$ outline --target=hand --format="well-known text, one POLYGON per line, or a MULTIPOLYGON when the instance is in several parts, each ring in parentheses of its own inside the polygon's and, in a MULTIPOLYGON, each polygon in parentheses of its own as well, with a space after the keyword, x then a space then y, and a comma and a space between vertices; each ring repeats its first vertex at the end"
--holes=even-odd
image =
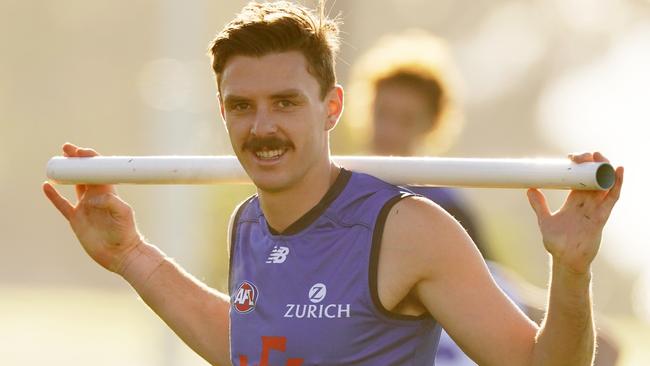
MULTIPOLYGON (((546 250, 553 256, 554 264, 558 264, 575 273, 581 274, 589 272, 591 263, 599 250, 603 228, 612 210, 620 195, 623 179, 623 168, 619 166, 616 170, 616 181, 613 187, 607 191, 586 191, 574 190, 570 192, 562 207, 554 213, 550 213, 545 197, 539 189, 528 189, 528 196, 530 203, 536 214, 546 250)), ((601 154, 597 152, 569 156, 574 163, 591 162, 605 162, 609 161, 601 154)))
MULTIPOLYGON (((117 196, 115 188, 110 185, 76 185, 77 204, 73 205, 56 190, 51 184, 46 182, 43 186, 44 193, 53 204, 69 222, 73 230, 84 249, 98 264, 111 271, 118 273, 123 272, 128 254, 140 244, 142 240, 135 224, 134 216, 131 207, 117 196)), ((83 148, 67 143, 63 145, 64 157, 88 157, 100 155, 92 149, 83 148)))

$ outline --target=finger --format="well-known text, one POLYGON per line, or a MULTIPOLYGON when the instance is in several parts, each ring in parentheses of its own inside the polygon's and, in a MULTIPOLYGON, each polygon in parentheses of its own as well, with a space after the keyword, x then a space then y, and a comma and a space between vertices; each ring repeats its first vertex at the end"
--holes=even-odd
POLYGON ((67 142, 63 144, 62 149, 64 153, 64 156, 69 157, 75 157, 78 147, 71 143, 67 142))
POLYGON ((80 157, 91 157, 100 155, 93 149, 89 148, 78 148, 77 151, 77 156, 80 157))
POLYGON ((74 207, 66 198, 62 197, 54 187, 49 183, 45 182, 42 187, 44 192, 47 197, 65 218, 69 221, 73 213, 74 207))
MULTIPOLYGON (((94 150, 89 148, 85 148, 77 147, 76 154, 77 157, 89 157, 98 156, 99 154, 94 150)), ((77 198, 80 199, 82 198, 88 189, 88 185, 78 185, 74 188, 76 188, 77 198)))
MULTIPOLYGON (((80 148, 79 147, 75 145, 70 143, 66 143, 65 145, 64 143, 64 151, 68 157, 79 157, 79 152, 80 148)), ((75 185, 75 188, 77 200, 81 200, 83 197, 87 189, 87 186, 83 184, 78 184, 80 185, 75 185)))
POLYGON ((77 184, 79 185, 75 185, 75 188, 77 200, 81 200, 87 190, 87 186, 84 184, 77 184))
MULTIPOLYGON (((63 144, 64 156, 69 157, 91 157, 100 155, 93 149, 91 148, 82 148, 70 143, 63 144)), ((75 188, 77 199, 81 200, 89 189, 89 185, 76 185, 75 188)), ((95 193, 110 192, 115 191, 111 188, 104 187, 101 189, 94 189, 95 193)))
POLYGON ((594 161, 599 162, 609 162, 609 161, 603 154, 599 152, 595 152, 593 155, 594 161))
POLYGON ((86 148, 80 147, 71 143, 66 142, 63 147, 64 156, 71 157, 90 157, 99 155, 94 149, 90 148, 86 148))
POLYGON ((546 199, 544 195, 540 190, 535 188, 530 188, 527 192, 528 199, 531 206, 535 212, 539 221, 541 222, 550 216, 550 211, 546 199))
POLYGON ((620 197, 623 182, 624 174, 624 168, 619 166, 616 170, 616 180, 614 185, 607 193, 603 201, 606 208, 611 211, 616 203, 620 197))
POLYGON ((593 155, 594 154, 586 152, 588 153, 574 154, 569 154, 568 157, 575 163, 580 163, 593 161, 593 155))

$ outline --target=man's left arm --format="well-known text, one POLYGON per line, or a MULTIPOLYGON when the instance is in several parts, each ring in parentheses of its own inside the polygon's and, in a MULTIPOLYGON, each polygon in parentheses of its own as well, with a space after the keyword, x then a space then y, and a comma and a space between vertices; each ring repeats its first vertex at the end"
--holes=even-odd
MULTIPOLYGON (((589 365, 593 363, 595 344, 595 329, 592 314, 591 285, 591 264, 599 249, 603 228, 620 194, 623 178, 623 167, 616 169, 616 183, 609 191, 571 191, 562 207, 554 213, 550 212, 544 196, 538 189, 532 189, 528 191, 529 200, 537 216, 545 247, 552 257, 552 269, 547 313, 538 332, 533 352, 533 365, 589 365)), ((586 153, 570 157, 575 163, 608 161, 601 153, 586 153)))

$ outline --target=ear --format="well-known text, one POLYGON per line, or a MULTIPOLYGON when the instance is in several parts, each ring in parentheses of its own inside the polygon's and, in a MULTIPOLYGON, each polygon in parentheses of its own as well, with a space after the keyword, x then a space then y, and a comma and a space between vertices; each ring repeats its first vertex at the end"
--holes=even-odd
POLYGON ((325 126, 325 130, 331 130, 335 127, 339 120, 343 111, 344 103, 344 92, 342 86, 337 84, 331 89, 326 97, 327 109, 327 120, 325 126))

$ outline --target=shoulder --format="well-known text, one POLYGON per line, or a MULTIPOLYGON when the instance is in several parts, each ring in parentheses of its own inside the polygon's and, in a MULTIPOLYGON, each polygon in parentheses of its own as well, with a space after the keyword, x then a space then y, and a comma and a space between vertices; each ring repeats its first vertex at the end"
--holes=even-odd
POLYGON ((407 186, 408 189, 418 194, 428 198, 444 207, 444 203, 452 203, 456 204, 462 201, 461 194, 455 190, 450 188, 444 187, 413 186, 407 186))
POLYGON ((429 275, 432 268, 443 268, 451 261, 461 261, 471 252, 471 257, 480 256, 476 250, 475 246, 465 230, 454 218, 437 204, 426 198, 415 196, 411 196, 400 200, 390 210, 386 218, 384 232, 382 238, 382 251, 395 251, 399 253, 404 266, 409 266, 422 275, 429 275))
POLYGON ((460 219, 456 216, 460 214, 462 219, 466 220, 468 216, 468 208, 466 203, 461 194, 455 190, 442 187, 407 187, 412 191, 417 194, 427 198, 437 204, 454 217, 460 219))
POLYGON ((385 234, 397 234, 405 238, 432 238, 429 236, 422 236, 422 234, 434 234, 434 237, 440 240, 451 239, 458 237, 465 237, 463 228, 452 216, 439 205, 426 198, 417 196, 409 196, 400 200, 391 207, 388 213, 385 225, 385 234))
POLYGON ((360 223, 368 227, 373 227, 379 218, 382 224, 385 220, 380 217, 385 217, 386 211, 391 208, 399 197, 411 193, 401 187, 390 184, 380 179, 368 174, 342 169, 342 174, 349 176, 344 187, 328 207, 326 213, 329 218, 335 218, 347 224, 356 223, 360 223))
MULTIPOLYGON (((407 196, 398 201, 388 210, 379 247, 378 272, 378 288, 380 300, 386 309, 399 312, 410 306, 414 309, 422 309, 427 303, 426 299, 434 299, 444 295, 450 288, 446 285, 454 281, 454 272, 461 268, 476 268, 475 264, 479 265, 482 260, 479 254, 468 235, 458 222, 439 206, 426 198, 417 196, 407 196)), ((407 314, 419 314, 416 310, 407 314)))
POLYGON ((256 194, 249 197, 243 201, 239 203, 233 211, 230 217, 228 225, 228 232, 227 236, 229 243, 228 247, 230 248, 234 242, 234 238, 236 234, 236 227, 241 218, 247 215, 250 216, 251 208, 250 210, 251 203, 254 203, 256 207, 258 207, 257 200, 257 196, 256 194))
POLYGON ((239 203, 235 208, 231 214, 230 219, 230 226, 236 223, 239 219, 244 218, 249 219, 253 219, 260 214, 259 204, 259 200, 257 194, 253 194, 244 200, 239 203))

